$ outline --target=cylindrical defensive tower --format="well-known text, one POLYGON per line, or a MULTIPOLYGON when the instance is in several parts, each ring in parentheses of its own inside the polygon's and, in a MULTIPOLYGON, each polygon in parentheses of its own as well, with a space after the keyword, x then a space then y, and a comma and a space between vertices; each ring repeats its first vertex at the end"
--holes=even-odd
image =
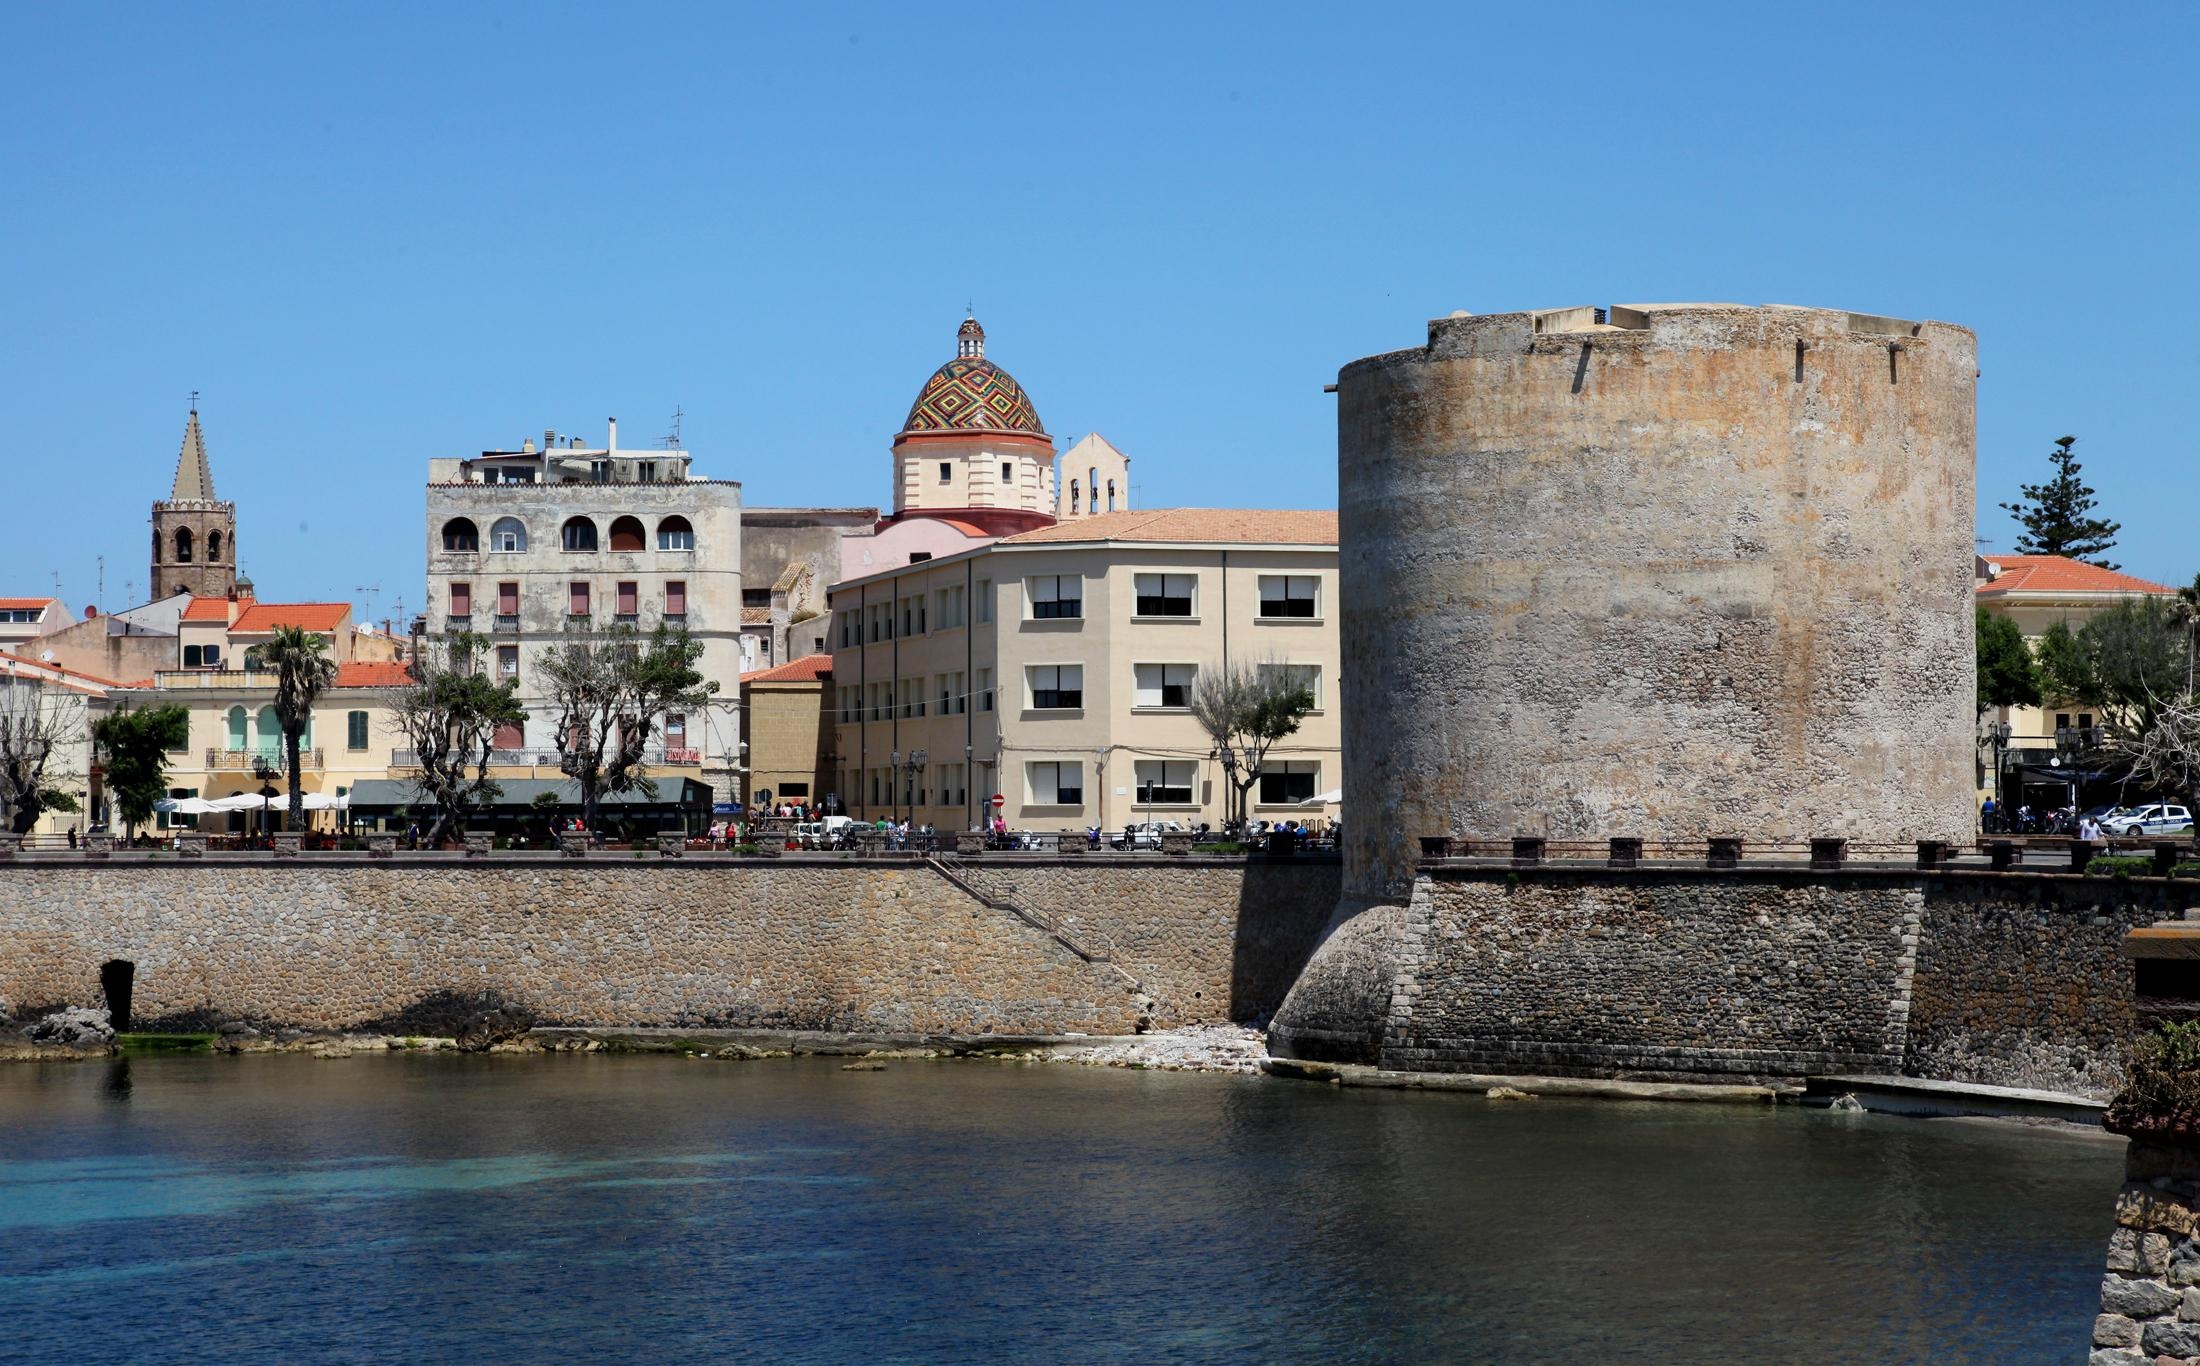
POLYGON ((1360 1038, 1388 1007, 1381 973, 1396 914, 1348 923, 1367 909, 1394 911, 1410 892, 1422 835, 1559 840, 1743 838, 1745 847, 1835 835, 1861 840, 1955 839, 1971 830, 1975 336, 1965 328, 1820 309, 1701 304, 1568 309, 1435 319, 1425 347, 1355 361, 1338 377, 1342 654, 1371 672, 1352 687, 1344 716, 1346 869, 1337 925, 1277 1022, 1284 1043, 1360 1038))

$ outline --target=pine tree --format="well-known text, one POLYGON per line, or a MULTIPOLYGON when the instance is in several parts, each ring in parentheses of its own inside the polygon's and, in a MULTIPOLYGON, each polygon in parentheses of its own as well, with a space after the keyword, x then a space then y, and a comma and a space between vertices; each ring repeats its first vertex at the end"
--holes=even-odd
POLYGON ((2081 467, 2071 452, 2077 437, 2068 435, 2058 438, 2051 459, 2055 474, 2042 484, 2021 485, 2021 501, 1999 505, 2026 529, 2015 547, 2016 554, 2065 556, 2111 570, 2121 567, 2103 558, 2115 544, 2121 523, 2090 515, 2096 504, 2095 491, 2080 478, 2081 467))

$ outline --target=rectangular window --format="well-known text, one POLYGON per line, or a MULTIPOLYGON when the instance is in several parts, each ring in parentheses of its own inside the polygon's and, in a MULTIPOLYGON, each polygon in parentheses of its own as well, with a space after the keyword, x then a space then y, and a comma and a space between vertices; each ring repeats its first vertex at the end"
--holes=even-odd
POLYGON ((569 614, 576 617, 587 617, 590 613, 590 585, 584 581, 569 583, 569 614))
POLYGON ((633 581, 621 581, 616 584, 616 613, 622 617, 632 617, 638 615, 638 584, 633 581))
POLYGON ((1069 619, 1082 617, 1082 578, 1078 575, 1048 575, 1033 577, 1027 583, 1032 619, 1069 619))
POLYGON ((1141 573, 1134 576, 1136 599, 1136 615, 1146 617, 1190 617, 1194 615, 1196 576, 1188 574, 1167 574, 1141 573))
POLYGON ((667 617, 684 619, 687 611, 685 597, 686 586, 684 581, 668 581, 665 585, 664 611, 667 617))
POLYGON ((1134 664, 1134 706, 1142 708, 1183 708, 1189 706, 1189 697, 1196 673, 1196 666, 1191 664, 1134 664))
MULTIPOLYGON (((222 646, 218 644, 208 644, 203 647, 202 663, 209 668, 216 668, 222 665, 222 646)), ((2086 723, 2090 725, 2090 717, 2086 723)))
POLYGON ((1260 575, 1259 580, 1260 618, 1314 618, 1319 615, 1318 602, 1319 578, 1311 575, 1260 575))
POLYGON ((901 680, 899 687, 899 694, 902 699, 904 717, 923 717, 926 713, 926 707, 923 680, 919 678, 901 680))
POLYGON ((978 683, 979 711, 991 713, 994 709, 993 671, 989 668, 978 671, 978 683))
POLYGON ((778 795, 786 798, 806 801, 810 794, 808 782, 783 782, 778 789, 778 795))
POLYGON ((1077 807, 1082 805, 1082 764, 1076 761, 1039 761, 1026 764, 1030 804, 1041 806, 1064 806, 1077 807))
POLYGON ((1280 674, 1284 682, 1304 689, 1311 695, 1313 708, 1319 709, 1323 706, 1322 695, 1322 670, 1320 665, 1284 664, 1264 663, 1257 666, 1263 682, 1276 678, 1280 674))
POLYGON ((1027 669, 1031 697, 1030 706, 1034 709, 1071 709, 1082 707, 1082 666, 1077 664, 1031 666, 1027 669))
POLYGON ((991 623, 993 617, 993 586, 991 580, 979 580, 976 585, 975 620, 981 624, 991 623))
POLYGON ((1001 467, 1001 473, 1000 477, 1002 485, 1013 486, 1015 482, 1015 478, 1013 464, 1009 462, 1002 462, 1001 467))
POLYGON ((1189 805, 1194 803, 1193 791, 1196 775, 1196 760, 1137 760, 1135 764, 1136 803, 1146 805, 1189 805))
POLYGON ((500 582, 497 586, 497 614, 501 616, 517 616, 519 612, 519 585, 515 582, 500 582))
POLYGON ((361 710, 352 710, 347 713, 347 749, 354 751, 363 751, 369 747, 369 735, 368 712, 361 710))
POLYGON ((2068 728, 2071 723, 2071 715, 2068 713, 2062 713, 2058 712, 2056 716, 2055 728, 2059 730, 2068 728))
POLYGON ((449 614, 455 618, 464 618, 469 616, 471 611, 470 598, 470 583, 454 582, 449 587, 449 614))
POLYGON ((938 463, 938 482, 944 485, 950 483, 952 478, 952 462, 943 461, 938 463))
POLYGON ((657 482, 657 461, 637 461, 635 465, 635 472, 637 480, 641 482, 657 482))
POLYGON ((964 625, 964 589, 958 586, 941 590, 936 594, 934 616, 938 629, 950 629, 964 625))
POLYGON ((497 647, 497 657, 498 675, 501 679, 517 681, 519 672, 519 651, 517 646, 506 645, 497 647))
POLYGON ((203 652, 201 646, 195 644, 184 646, 182 650, 182 659, 183 667, 188 669, 202 667, 203 652))
POLYGON ((1315 796, 1320 764, 1314 761, 1271 761, 1261 768, 1258 802, 1265 805, 1297 804, 1315 796))

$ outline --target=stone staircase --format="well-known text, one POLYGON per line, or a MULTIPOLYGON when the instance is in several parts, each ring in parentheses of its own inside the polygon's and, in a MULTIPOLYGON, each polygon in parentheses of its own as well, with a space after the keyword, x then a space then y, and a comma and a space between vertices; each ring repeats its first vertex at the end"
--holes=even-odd
POLYGON ((1116 961, 1114 944, 1104 933, 1090 927, 1070 925, 1067 920, 1033 906, 1019 894, 1011 869, 985 866, 953 854, 942 853, 926 857, 925 862, 947 881, 990 908, 1014 916, 1049 936, 1080 960, 1109 970, 1150 1009, 1151 997, 1142 983, 1116 961))

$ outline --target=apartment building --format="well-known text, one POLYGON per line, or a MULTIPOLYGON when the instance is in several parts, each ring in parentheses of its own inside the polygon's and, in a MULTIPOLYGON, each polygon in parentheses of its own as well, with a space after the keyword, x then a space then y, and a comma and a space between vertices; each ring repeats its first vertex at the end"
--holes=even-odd
POLYGON ((737 705, 742 609, 740 484, 696 474, 688 451, 669 448, 621 449, 614 418, 601 448, 547 430, 540 448, 529 438, 516 450, 485 450, 478 458, 430 460, 426 524, 429 634, 472 632, 486 637, 496 675, 515 681, 529 717, 523 729, 499 739, 500 758, 522 767, 555 762, 554 718, 541 689, 539 666, 545 654, 568 640, 627 626, 646 634, 662 623, 683 625, 703 647, 699 668, 725 698, 699 714, 662 716, 650 754, 650 769, 669 778, 696 777, 711 785, 719 800, 732 800, 738 789, 740 740, 737 705))
POLYGON ((1224 768, 1186 702, 1199 671, 1229 660, 1292 670, 1316 695, 1316 707, 1294 735, 1276 744, 1249 807, 1255 819, 1335 815, 1304 803, 1341 783, 1336 514, 1332 512, 1169 509, 1092 514, 844 581, 831 588, 833 748, 827 759, 843 806, 860 817, 900 815, 943 829, 971 829, 998 808, 1013 827, 1043 829, 1110 828, 1152 820, 1221 823, 1226 808, 1224 768))

